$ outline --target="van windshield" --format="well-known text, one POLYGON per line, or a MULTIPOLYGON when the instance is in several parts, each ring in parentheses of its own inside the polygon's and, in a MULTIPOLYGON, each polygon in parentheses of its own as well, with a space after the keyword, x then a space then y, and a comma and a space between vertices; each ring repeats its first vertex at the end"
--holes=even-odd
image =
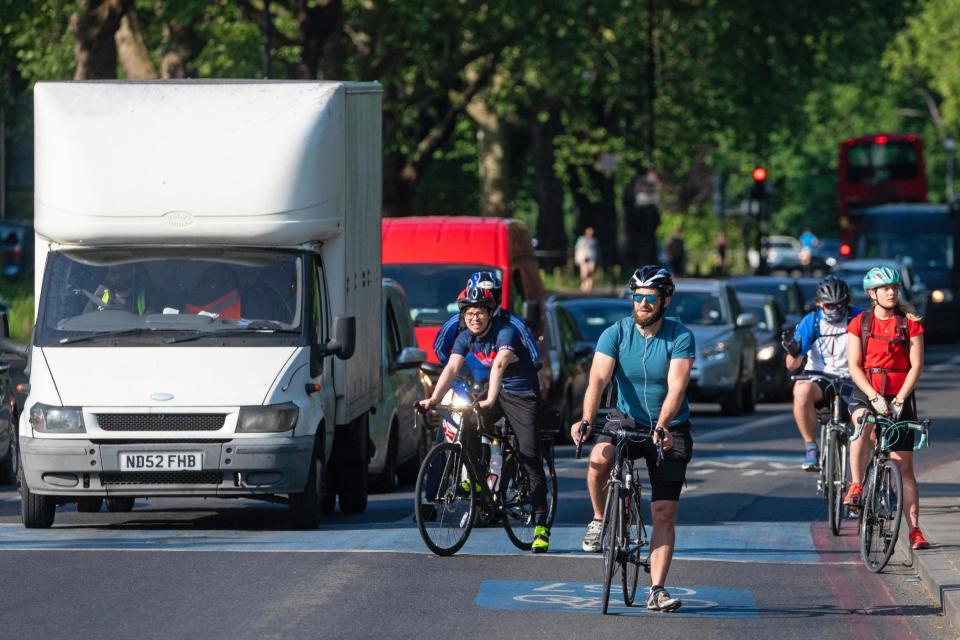
POLYGON ((51 252, 48 257, 37 324, 36 343, 41 346, 102 343, 105 338, 117 344, 144 346, 184 342, 209 346, 211 337, 219 344, 229 336, 229 346, 300 343, 303 338, 303 256, 298 252, 254 249, 187 248, 100 248, 51 252))
POLYGON ((502 270, 493 267, 482 265, 416 264, 384 264, 382 268, 383 276, 396 280, 404 289, 415 325, 419 326, 444 323, 452 313, 457 312, 456 298, 464 288, 470 276, 477 271, 492 271, 502 280, 502 270))

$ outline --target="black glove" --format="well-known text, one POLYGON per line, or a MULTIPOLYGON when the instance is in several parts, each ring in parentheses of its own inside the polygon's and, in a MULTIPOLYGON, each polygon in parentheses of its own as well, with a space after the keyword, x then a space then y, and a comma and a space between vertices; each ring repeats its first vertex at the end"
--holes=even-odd
POLYGON ((781 344, 788 354, 793 357, 798 357, 801 353, 800 345, 793 340, 793 332, 788 330, 783 332, 781 335, 781 344))

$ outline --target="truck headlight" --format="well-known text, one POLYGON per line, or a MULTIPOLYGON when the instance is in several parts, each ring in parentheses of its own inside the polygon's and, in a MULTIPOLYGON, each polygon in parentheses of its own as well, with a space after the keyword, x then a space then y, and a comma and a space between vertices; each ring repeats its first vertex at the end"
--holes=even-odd
POLYGON ((757 360, 762 361, 769 361, 774 357, 776 350, 774 345, 769 345, 764 347, 757 352, 757 360))
POLYGON ((703 349, 703 354, 706 359, 719 359, 725 357, 728 351, 727 343, 720 341, 703 349))
POLYGON ((31 408, 29 421, 34 430, 43 433, 86 433, 82 412, 79 407, 57 407, 37 403, 31 408))
POLYGON ((249 433, 280 432, 292 430, 296 426, 299 415, 299 409, 295 404, 290 402, 281 404, 258 407, 242 407, 239 413, 236 431, 249 433))

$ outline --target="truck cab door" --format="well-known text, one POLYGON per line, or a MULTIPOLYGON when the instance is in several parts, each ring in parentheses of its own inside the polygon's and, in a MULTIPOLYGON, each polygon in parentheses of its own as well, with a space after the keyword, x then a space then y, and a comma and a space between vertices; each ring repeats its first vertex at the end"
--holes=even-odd
POLYGON ((334 367, 330 355, 315 355, 323 352, 319 349, 331 339, 331 325, 332 321, 325 283, 322 260, 315 254, 310 275, 311 296, 310 319, 312 326, 312 334, 310 374, 312 383, 319 386, 319 390, 310 396, 314 404, 321 408, 325 417, 326 435, 324 440, 328 456, 332 447, 336 402, 333 374, 334 367))

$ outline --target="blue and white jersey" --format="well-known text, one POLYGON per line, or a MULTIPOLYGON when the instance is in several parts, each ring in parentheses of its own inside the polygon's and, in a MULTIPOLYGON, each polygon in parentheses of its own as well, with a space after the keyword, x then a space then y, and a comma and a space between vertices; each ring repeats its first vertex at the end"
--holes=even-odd
POLYGON ((807 354, 807 361, 804 370, 823 372, 840 375, 849 375, 847 355, 847 327, 850 321, 863 311, 857 307, 850 307, 850 313, 837 322, 829 322, 820 308, 808 313, 797 326, 793 339, 799 344, 801 353, 807 354))

